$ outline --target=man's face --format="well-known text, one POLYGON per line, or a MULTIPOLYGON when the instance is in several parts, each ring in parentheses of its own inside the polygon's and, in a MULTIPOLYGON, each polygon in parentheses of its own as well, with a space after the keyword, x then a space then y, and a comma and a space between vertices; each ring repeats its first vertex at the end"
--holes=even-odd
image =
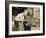
POLYGON ((27 15, 27 9, 25 9, 23 13, 25 15, 27 15))

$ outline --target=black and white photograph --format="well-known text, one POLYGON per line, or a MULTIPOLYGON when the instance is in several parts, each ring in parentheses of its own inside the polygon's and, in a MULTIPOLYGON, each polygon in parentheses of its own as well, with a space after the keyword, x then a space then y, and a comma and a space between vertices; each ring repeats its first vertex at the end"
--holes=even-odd
POLYGON ((37 3, 33 2, 35 3, 31 2, 30 3, 28 2, 23 2, 25 3, 21 2, 17 3, 13 2, 15 3, 9 3, 8 6, 8 10, 7 15, 8 13, 8 17, 7 21, 8 19, 7 25, 8 23, 7 27, 6 32, 7 30, 7 35, 12 36, 17 36, 15 35, 22 36, 26 35, 24 36, 29 35, 33 35, 31 36, 36 35, 44 35, 44 3, 37 3))
POLYGON ((31 30, 29 31, 34 30, 35 31, 36 30, 40 30, 40 8, 35 7, 37 8, 30 7, 12 7, 12 31, 27 31, 31 30), (34 13, 35 13, 35 14, 34 15, 34 13))

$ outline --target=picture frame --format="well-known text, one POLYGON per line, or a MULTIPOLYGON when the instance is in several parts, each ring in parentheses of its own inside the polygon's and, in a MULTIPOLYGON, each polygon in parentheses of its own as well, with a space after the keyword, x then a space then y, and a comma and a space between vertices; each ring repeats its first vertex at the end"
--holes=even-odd
MULTIPOLYGON (((5 37, 39 36, 39 35, 45 35, 45 3, 42 3, 42 2, 25 2, 25 1, 5 1, 5 37), (13 29, 15 27, 16 30, 14 30, 12 29, 12 22, 14 24, 12 20, 13 20, 14 14, 16 18, 16 15, 21 15, 22 14, 23 17, 23 12, 24 12, 25 15, 27 14, 25 13, 26 11, 32 10, 30 11, 32 15, 31 15, 32 17, 38 17, 38 19, 34 18, 33 19, 36 19, 35 21, 31 19, 31 22, 32 22, 32 26, 30 27, 30 26, 28 26, 29 24, 27 24, 28 21, 25 20, 25 17, 23 18, 24 20, 22 21, 22 19, 19 20, 19 18, 17 18, 17 19, 15 18, 16 20, 14 20, 16 25, 21 24, 22 23, 23 24, 23 26, 21 25, 21 27, 20 26, 18 31, 18 26, 16 26, 17 27, 13 26, 13 29), (35 25, 35 22, 37 23, 36 20, 38 20, 38 19, 41 21, 39 22, 40 26, 38 28, 37 25, 35 25), (28 27, 26 27, 26 23, 28 27), (19 20, 19 23, 18 23, 18 20, 19 20), (24 30, 21 29, 24 28, 24 30), (34 27, 36 26, 37 28, 34 27), (26 9, 26 11, 24 9, 26 9), (33 28, 33 31, 32 31, 33 28), (37 10, 35 11, 35 10, 37 10), (37 14, 35 15, 35 14, 37 14), (38 14, 40 14, 38 15, 38 14), (34 26, 33 25, 34 24, 34 26), (23 27, 23 26, 25 26, 23 27), (9 30, 9 29, 11 29, 9 30), (24 10, 24 11, 23 10, 24 10), (18 12, 17 12, 18 11, 18 12), (22 11, 23 11, 23 12, 22 11), (25 11, 25 12, 24 11, 25 11), (22 13, 21 12, 22 12, 22 13), (17 21, 16 21, 17 20, 17 21), (23 23, 22 22, 23 22, 23 23), (33 23, 34 22, 34 23, 33 23), (31 30, 30 30, 31 29, 31 30), (12 31, 11 31, 12 30, 12 31)), ((28 17, 30 14, 27 16, 28 17)), ((21 16, 20 16, 21 17, 21 16)), ((27 19, 27 18, 26 18, 27 19)), ((30 22, 29 22, 30 23, 30 22)))

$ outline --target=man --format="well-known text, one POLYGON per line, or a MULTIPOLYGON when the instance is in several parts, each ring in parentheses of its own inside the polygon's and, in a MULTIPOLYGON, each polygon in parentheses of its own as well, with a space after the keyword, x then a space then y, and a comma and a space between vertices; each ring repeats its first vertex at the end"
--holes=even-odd
POLYGON ((19 26, 19 30, 23 30, 20 28, 24 28, 24 30, 31 30, 31 28, 30 17, 32 13, 29 12, 32 12, 30 8, 28 8, 24 10, 25 11, 21 13, 14 17, 14 20, 19 21, 23 21, 21 23, 19 22, 20 23, 19 26), (23 25, 22 26, 22 24, 23 24, 23 25))

